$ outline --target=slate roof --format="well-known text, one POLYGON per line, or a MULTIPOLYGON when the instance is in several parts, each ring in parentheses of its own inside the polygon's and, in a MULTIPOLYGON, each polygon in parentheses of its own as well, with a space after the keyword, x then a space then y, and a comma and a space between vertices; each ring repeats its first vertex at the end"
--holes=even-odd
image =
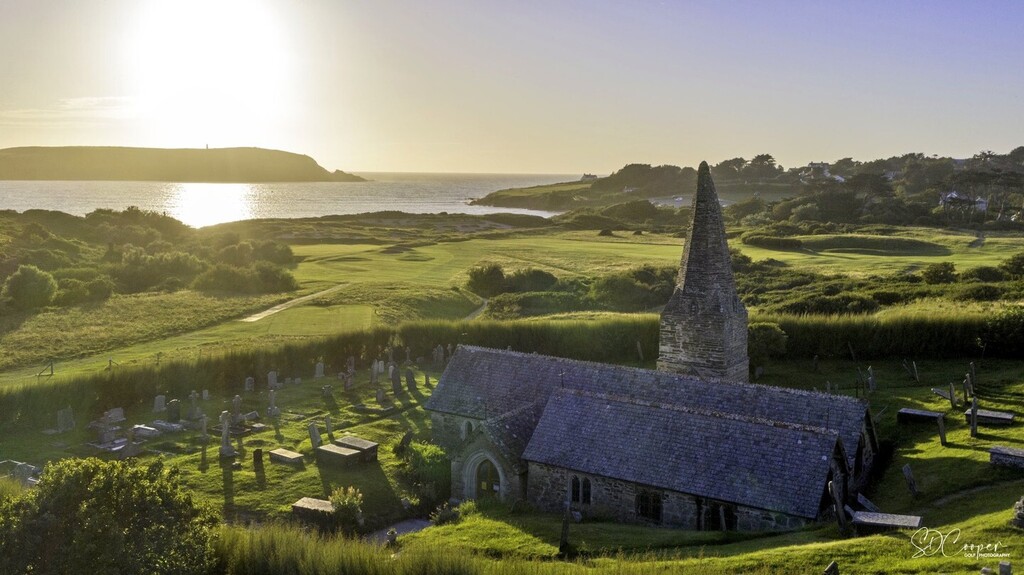
POLYGON ((830 460, 840 441, 836 432, 819 428, 786 425, 723 414, 661 406, 631 398, 592 394, 576 390, 557 389, 552 394, 522 459, 597 475, 812 519, 817 518, 830 460))
MULTIPOLYGON (((679 374, 463 345, 456 350, 425 407, 429 410, 485 420, 497 418, 535 402, 545 403, 555 389, 562 388, 600 394, 637 397, 654 403, 686 407, 713 413, 734 414, 750 418, 826 428, 837 432, 846 447, 851 469, 867 412, 867 403, 852 397, 762 385, 703 380, 679 374)), ((506 423, 519 428, 530 425, 529 418, 506 423)), ((518 457, 521 453, 508 452, 511 457, 518 457)))

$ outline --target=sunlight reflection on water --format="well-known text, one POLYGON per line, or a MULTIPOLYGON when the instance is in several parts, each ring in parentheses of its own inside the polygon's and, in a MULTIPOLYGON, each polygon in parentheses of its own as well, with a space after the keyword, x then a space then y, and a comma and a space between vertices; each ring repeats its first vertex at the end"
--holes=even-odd
POLYGON ((199 227, 225 222, 249 219, 253 218, 258 200, 257 193, 252 185, 241 183, 174 183, 168 201, 169 215, 192 226, 199 227))

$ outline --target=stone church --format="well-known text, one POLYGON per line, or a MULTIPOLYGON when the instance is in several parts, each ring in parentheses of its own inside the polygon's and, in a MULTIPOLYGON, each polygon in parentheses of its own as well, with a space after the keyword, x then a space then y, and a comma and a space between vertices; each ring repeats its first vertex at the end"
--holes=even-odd
POLYGON ((796 528, 829 515, 834 499, 847 502, 866 479, 878 447, 867 403, 847 396, 748 384, 747 313, 736 292, 719 201, 706 163, 702 163, 676 289, 662 313, 657 371, 461 345, 453 355, 426 407, 431 414, 435 441, 448 452, 452 467, 452 496, 460 500, 495 496, 503 500, 524 500, 541 510, 560 512, 567 504, 587 515, 697 529, 744 530, 780 530, 796 528))

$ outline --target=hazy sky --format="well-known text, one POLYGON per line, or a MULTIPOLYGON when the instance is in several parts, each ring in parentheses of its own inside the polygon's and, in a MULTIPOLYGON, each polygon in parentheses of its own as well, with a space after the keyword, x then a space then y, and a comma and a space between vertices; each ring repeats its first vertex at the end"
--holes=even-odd
POLYGON ((823 2, 652 2, 287 0, 0 0, 0 148, 29 145, 110 145, 176 147, 261 146, 310 154, 327 168, 360 171, 607 173, 631 162, 688 165, 768 152, 786 167, 850 156, 862 160, 910 152, 967 157, 985 148, 1004 153, 1024 142, 1024 2, 823 2))

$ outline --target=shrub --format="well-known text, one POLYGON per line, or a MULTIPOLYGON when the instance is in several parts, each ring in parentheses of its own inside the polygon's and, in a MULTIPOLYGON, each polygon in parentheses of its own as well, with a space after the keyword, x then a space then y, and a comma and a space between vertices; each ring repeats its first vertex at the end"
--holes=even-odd
POLYGON ((1024 277, 1024 252, 1019 252, 1006 260, 1000 264, 1000 268, 1007 274, 1014 277, 1024 277))
POLYGON ((974 283, 962 286, 954 295, 954 299, 962 301, 994 301, 1000 299, 1004 292, 1004 290, 998 286, 990 284, 984 284, 974 283))
POLYGON ((363 495, 360 490, 353 486, 345 487, 339 486, 332 491, 329 499, 333 507, 335 521, 343 532, 352 533, 359 527, 362 521, 362 511, 363 495))
POLYGON ((10 305, 17 309, 33 309, 49 305, 55 296, 58 286, 52 275, 32 265, 21 265, 5 282, 2 289, 2 295, 10 300, 10 305))
POLYGON ((803 247, 802 242, 798 239, 773 236, 755 232, 746 232, 741 237, 741 242, 746 245, 750 245, 767 249, 786 250, 797 250, 803 247))
POLYGON ((436 526, 458 523, 461 517, 460 516, 459 509, 451 506, 446 502, 436 508, 428 517, 431 523, 436 526))
POLYGON ((858 293, 848 292, 842 292, 834 295, 810 295, 800 299, 779 305, 776 309, 781 312, 803 314, 864 314, 871 313, 877 310, 879 306, 878 302, 867 296, 858 293))
POLYGON ((527 268, 522 270, 514 272, 505 277, 506 290, 514 292, 528 292, 545 291, 549 289, 557 282, 557 278, 552 274, 546 271, 532 268, 527 268))
POLYGON ((922 272, 921 276, 925 283, 934 284, 953 283, 956 279, 955 265, 951 262, 941 262, 928 265, 922 272))
POLYGON ((990 266, 982 266, 969 269, 961 273, 960 277, 960 281, 994 282, 1004 281, 1006 278, 1006 274, 1001 268, 990 266))
POLYGON ((494 263, 490 263, 471 268, 468 273, 469 277, 466 286, 470 291, 475 293, 484 297, 490 297, 504 292, 506 288, 506 280, 504 271, 501 265, 494 263))
POLYGON ((197 575, 208 573, 212 568, 212 529, 219 521, 213 512, 193 499, 193 493, 182 486, 174 471, 166 471, 159 461, 146 466, 120 461, 105 462, 95 458, 62 460, 46 466, 37 488, 27 491, 10 504, 0 523, 0 573, 64 574, 69 573, 139 573, 197 575))
POLYGON ((761 322, 749 323, 748 330, 748 353, 752 367, 763 365, 769 358, 783 356, 786 352, 787 335, 777 323, 761 322))

